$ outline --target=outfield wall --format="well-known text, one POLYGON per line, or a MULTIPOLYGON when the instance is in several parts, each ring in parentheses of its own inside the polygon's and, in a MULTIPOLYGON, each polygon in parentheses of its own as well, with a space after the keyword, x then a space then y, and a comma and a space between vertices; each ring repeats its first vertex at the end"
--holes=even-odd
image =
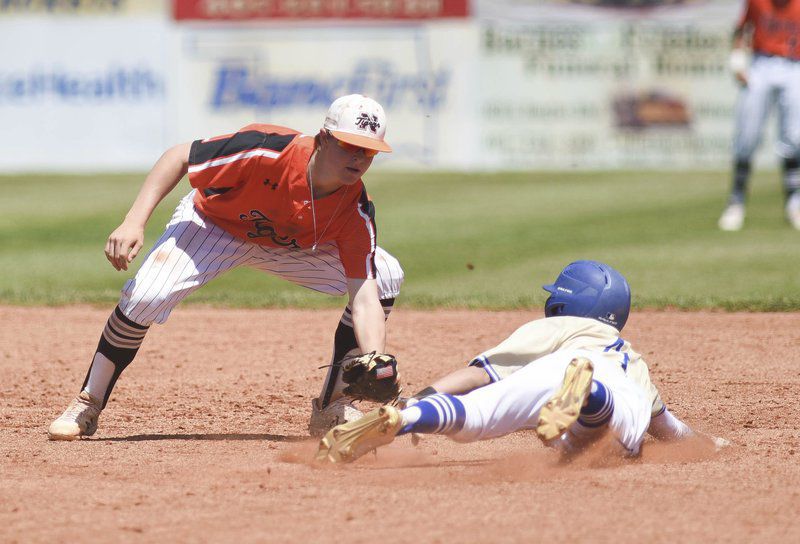
MULTIPOLYGON (((387 168, 462 169, 727 168, 736 88, 727 69, 729 37, 740 6, 724 0, 691 1, 651 0, 649 8, 612 8, 562 0, 478 0, 469 5, 466 0, 266 0, 85 1, 71 2, 9 2, 0 4, 0 51, 9 52, 0 65, 0 146, 11 152, 0 154, 0 171, 109 171, 146 169, 172 143, 229 132, 254 121, 279 123, 313 134, 333 97, 350 92, 369 94, 384 104, 390 118, 387 136, 397 153, 379 160, 387 168)), ((764 146, 758 164, 774 164, 770 146, 764 146)))

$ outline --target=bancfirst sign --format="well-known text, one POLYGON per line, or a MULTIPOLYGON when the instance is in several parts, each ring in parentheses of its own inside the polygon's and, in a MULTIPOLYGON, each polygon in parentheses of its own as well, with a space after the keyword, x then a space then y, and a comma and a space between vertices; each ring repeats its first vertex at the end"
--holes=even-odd
POLYGON ((243 59, 221 61, 214 68, 210 105, 212 109, 219 110, 240 108, 281 109, 309 107, 314 108, 327 108, 334 99, 345 94, 356 93, 374 97, 387 109, 406 108, 417 108, 430 114, 437 112, 445 106, 452 72, 445 67, 430 70, 402 72, 403 66, 399 66, 391 58, 369 57, 354 60, 346 74, 327 76, 280 74, 270 74, 266 68, 243 59))

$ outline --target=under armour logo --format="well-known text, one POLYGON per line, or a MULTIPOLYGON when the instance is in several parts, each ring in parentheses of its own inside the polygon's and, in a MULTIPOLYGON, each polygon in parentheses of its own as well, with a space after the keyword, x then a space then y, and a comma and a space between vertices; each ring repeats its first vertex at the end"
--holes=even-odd
POLYGON ((365 129, 369 128, 373 133, 377 133, 377 129, 381 126, 376 115, 372 115, 365 113, 361 113, 356 119, 355 123, 358 128, 365 129))

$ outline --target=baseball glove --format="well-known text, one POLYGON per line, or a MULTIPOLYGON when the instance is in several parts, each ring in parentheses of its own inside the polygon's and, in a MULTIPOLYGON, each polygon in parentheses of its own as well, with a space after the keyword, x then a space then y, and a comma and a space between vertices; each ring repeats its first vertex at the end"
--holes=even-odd
POLYGON ((402 390, 399 384, 399 375, 397 369, 397 359, 392 355, 373 352, 364 354, 347 357, 341 361, 342 379, 348 385, 343 389, 344 394, 357 400, 369 400, 382 403, 387 403, 397 398, 402 390))

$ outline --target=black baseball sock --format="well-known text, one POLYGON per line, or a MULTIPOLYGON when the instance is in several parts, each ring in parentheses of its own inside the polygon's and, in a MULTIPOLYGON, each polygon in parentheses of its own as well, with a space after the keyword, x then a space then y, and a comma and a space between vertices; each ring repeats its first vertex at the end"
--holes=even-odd
POLYGON ((751 165, 750 161, 736 161, 734 168, 733 183, 731 193, 729 200, 729 204, 744 204, 746 197, 751 169, 751 165))
POLYGON ((796 158, 784 159, 783 164, 783 183, 785 199, 788 200, 800 187, 800 160, 796 158))
POLYGON ((123 371, 133 360, 139 349, 150 326, 140 325, 127 318, 117 306, 109 318, 103 331, 92 363, 82 386, 82 390, 86 390, 94 397, 102 400, 102 407, 105 407, 117 380, 123 371), (109 364, 113 364, 113 370, 109 364))

